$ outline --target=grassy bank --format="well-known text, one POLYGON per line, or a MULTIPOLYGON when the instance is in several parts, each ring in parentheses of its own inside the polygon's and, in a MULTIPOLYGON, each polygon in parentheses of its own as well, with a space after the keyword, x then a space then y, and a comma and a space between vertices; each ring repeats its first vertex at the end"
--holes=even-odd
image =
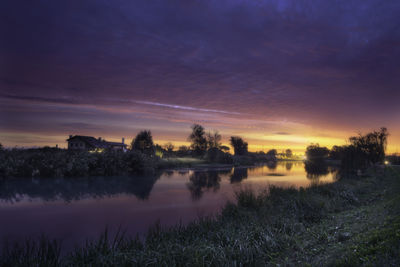
POLYGON ((168 229, 163 229, 159 226, 153 227, 144 242, 122 235, 110 238, 105 234, 96 242, 90 243, 65 256, 60 257, 58 245, 45 239, 40 242, 30 243, 4 252, 0 261, 1 266, 140 266, 144 265, 159 266, 196 266, 277 265, 308 265, 312 266, 325 265, 391 265, 399 261, 400 238, 399 231, 399 215, 400 169, 391 167, 386 169, 380 168, 369 171, 365 177, 347 178, 331 184, 320 185, 298 190, 292 188, 286 189, 271 187, 261 192, 243 191, 237 194, 237 204, 228 203, 216 219, 203 218, 186 226, 178 226, 168 229))
POLYGON ((22 178, 41 177, 57 178, 70 177, 119 176, 137 174, 154 174, 157 170, 179 168, 206 167, 247 166, 267 162, 265 156, 254 153, 250 153, 245 156, 233 156, 227 153, 220 151, 213 153, 208 153, 202 157, 179 157, 161 158, 155 155, 143 153, 137 150, 130 150, 126 152, 110 150, 99 153, 92 153, 85 151, 71 151, 55 148, 40 148, 38 149, 24 149, 0 150, 0 178, 12 178, 18 177, 22 178))

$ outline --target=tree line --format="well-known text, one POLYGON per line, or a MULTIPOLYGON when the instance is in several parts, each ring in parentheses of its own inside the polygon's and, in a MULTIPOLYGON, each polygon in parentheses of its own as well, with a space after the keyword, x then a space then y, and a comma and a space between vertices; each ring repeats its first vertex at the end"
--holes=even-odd
POLYGON ((359 133, 358 136, 353 136, 348 139, 349 144, 341 146, 333 146, 330 150, 325 147, 320 147, 319 144, 312 144, 306 148, 306 156, 308 161, 319 161, 327 159, 340 161, 342 170, 351 170, 364 169, 372 165, 380 164, 384 163, 385 157, 385 153, 387 146, 387 139, 389 135, 387 128, 383 127, 378 131, 373 131, 366 134, 359 133))
MULTIPOLYGON (((190 141, 190 146, 181 146, 174 152, 174 144, 168 143, 163 146, 156 144, 154 144, 151 132, 150 130, 144 130, 139 132, 136 137, 131 141, 131 150, 138 150, 143 153, 153 155, 155 154, 167 156, 185 156, 204 157, 214 162, 217 158, 227 158, 230 150, 229 146, 222 145, 222 135, 216 130, 207 132, 203 126, 199 124, 193 124, 191 127, 191 132, 186 140, 190 141)), ((245 157, 250 155, 254 156, 254 154, 248 151, 248 143, 241 136, 231 136, 229 140, 230 144, 233 148, 234 156, 241 157, 245 157)), ((254 153, 263 156, 265 159, 276 160, 278 153, 276 149, 270 149, 267 153, 261 152, 254 153)), ((293 153, 289 148, 283 154, 287 157, 292 157, 293 153)))

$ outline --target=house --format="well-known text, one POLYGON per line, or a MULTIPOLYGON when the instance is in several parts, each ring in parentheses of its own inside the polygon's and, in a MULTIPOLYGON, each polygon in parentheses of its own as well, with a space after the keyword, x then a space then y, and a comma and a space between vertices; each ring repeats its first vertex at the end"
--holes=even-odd
POLYGON ((121 150, 126 151, 127 147, 127 146, 124 142, 124 138, 122 138, 122 142, 121 143, 117 142, 109 142, 101 138, 102 137, 97 138, 90 136, 70 135, 68 139, 66 140, 68 143, 68 150, 78 150, 95 151, 100 152, 106 149, 110 149, 121 150))

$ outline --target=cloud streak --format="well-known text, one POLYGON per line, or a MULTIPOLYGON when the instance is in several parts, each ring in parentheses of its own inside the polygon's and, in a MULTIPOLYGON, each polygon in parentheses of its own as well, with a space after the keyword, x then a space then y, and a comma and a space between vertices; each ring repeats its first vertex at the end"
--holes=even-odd
POLYGON ((135 103, 140 104, 155 106, 160 107, 165 107, 175 109, 192 111, 207 112, 217 113, 226 114, 237 115, 241 115, 241 113, 237 112, 231 112, 220 110, 212 109, 208 109, 198 108, 186 106, 174 105, 161 103, 145 101, 134 101, 135 103))

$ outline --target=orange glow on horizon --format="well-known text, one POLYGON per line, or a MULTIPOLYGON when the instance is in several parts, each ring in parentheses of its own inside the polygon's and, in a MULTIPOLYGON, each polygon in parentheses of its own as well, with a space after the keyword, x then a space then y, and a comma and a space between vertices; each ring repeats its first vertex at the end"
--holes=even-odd
MULTIPOLYGON (((276 149, 278 153, 290 148, 294 154, 304 154, 306 147, 312 143, 317 143, 330 149, 335 145, 346 145, 349 136, 355 135, 350 133, 346 139, 343 134, 335 136, 344 136, 342 137, 326 137, 307 135, 279 135, 275 134, 265 135, 257 133, 249 133, 240 135, 249 145, 249 152, 255 152, 262 151, 266 152, 271 149, 276 149)), ((7 133, 0 133, 0 142, 6 147, 10 148, 17 147, 17 148, 30 147, 57 146, 61 148, 66 148, 68 135, 53 135, 35 134, 7 133), (16 139, 16 141, 1 142, 1 140, 10 140, 16 139)), ((173 143, 175 151, 181 146, 190 146, 190 142, 183 138, 180 140, 176 137, 170 138, 166 136, 160 138, 153 134, 154 142, 162 146, 168 143, 173 143)), ((391 154, 400 152, 399 146, 400 142, 400 138, 397 136, 390 135, 387 149, 387 153, 391 154)), ((121 135, 114 134, 111 136, 94 134, 95 137, 100 136, 109 141, 120 142, 122 137, 125 137, 125 143, 129 145, 134 137, 128 137, 121 135)), ((221 133, 223 137, 222 144, 231 148, 230 152, 233 152, 233 148, 229 144, 229 138, 226 136, 237 135, 235 134, 225 134, 221 133)))

